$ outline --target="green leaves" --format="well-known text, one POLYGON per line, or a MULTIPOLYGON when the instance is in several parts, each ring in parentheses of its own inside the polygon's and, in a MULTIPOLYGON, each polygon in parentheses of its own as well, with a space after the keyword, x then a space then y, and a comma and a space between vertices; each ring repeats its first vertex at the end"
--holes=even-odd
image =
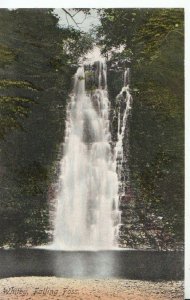
POLYGON ((16 57, 16 56, 12 50, 8 47, 6 45, 0 44, 0 67, 2 67, 6 65, 7 64, 13 63, 11 62, 14 61, 16 57))
POLYGON ((13 80, 3 79, 4 80, 0 80, 0 89, 4 89, 15 88, 13 87, 18 88, 23 88, 34 91, 38 91, 37 90, 33 85, 33 84, 26 81, 13 80))
POLYGON ((149 13, 149 17, 147 17, 142 27, 140 27, 132 39, 133 44, 134 48, 138 50, 137 55, 138 56, 142 55, 143 56, 150 61, 162 45, 167 41, 167 37, 173 32, 176 32, 176 24, 178 24, 179 29, 182 30, 181 33, 183 36, 183 9, 152 9, 149 13), (137 47, 134 45, 138 43, 137 47))
POLYGON ((34 100, 33 100, 26 98, 17 97, 9 96, 0 96, 0 138, 5 138, 6 134, 11 130, 15 128, 23 128, 21 124, 21 119, 27 117, 30 112, 30 108, 29 104, 34 103, 34 100))

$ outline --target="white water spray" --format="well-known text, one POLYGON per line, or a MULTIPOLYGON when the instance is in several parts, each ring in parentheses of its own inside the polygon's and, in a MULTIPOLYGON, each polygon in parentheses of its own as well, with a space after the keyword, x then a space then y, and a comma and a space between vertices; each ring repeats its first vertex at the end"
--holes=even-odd
MULTIPOLYGON (((120 221, 118 183, 118 177, 116 171, 116 159, 122 149, 122 139, 124 135, 124 125, 121 125, 121 133, 118 131, 118 142, 116 146, 116 157, 112 152, 110 144, 111 138, 109 127, 109 107, 110 105, 107 92, 107 79, 106 64, 99 61, 97 70, 98 74, 98 88, 89 96, 85 90, 85 74, 83 66, 79 67, 75 75, 75 80, 73 93, 67 111, 67 118, 65 140, 63 156, 61 163, 59 182, 59 190, 57 196, 57 209, 55 222, 54 239, 54 245, 56 249, 72 250, 103 249, 110 249, 117 246, 117 234, 120 221)), ((127 94, 129 92, 126 87, 127 94)))

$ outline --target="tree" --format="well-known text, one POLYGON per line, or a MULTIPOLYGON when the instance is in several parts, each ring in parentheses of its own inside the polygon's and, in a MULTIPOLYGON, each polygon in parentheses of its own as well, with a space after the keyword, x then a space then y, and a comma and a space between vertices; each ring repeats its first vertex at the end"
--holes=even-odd
POLYGON ((67 28, 59 28, 57 17, 52 14, 52 10, 46 9, 17 9, 12 11, 6 10, 0 10, 0 53, 1 63, 0 82, 1 86, 0 93, 0 111, 1 115, 0 124, 1 151, 0 162, 1 169, 0 178, 1 193, 0 204, 0 222, 1 228, 0 245, 8 244, 13 246, 36 245, 48 241, 50 229, 49 204, 54 195, 55 189, 53 182, 56 178, 58 171, 56 167, 60 146, 63 141, 66 115, 66 108, 68 95, 71 88, 72 77, 76 69, 76 64, 80 56, 91 47, 91 41, 86 35, 78 30, 67 28))

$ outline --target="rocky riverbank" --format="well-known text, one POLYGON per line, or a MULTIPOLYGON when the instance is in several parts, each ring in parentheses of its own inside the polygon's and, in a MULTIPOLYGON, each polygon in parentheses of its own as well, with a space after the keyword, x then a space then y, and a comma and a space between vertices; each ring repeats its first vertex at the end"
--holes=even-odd
POLYGON ((93 300, 97 299, 106 300, 146 300, 183 300, 183 281, 165 281, 155 282, 145 281, 129 280, 107 279, 99 280, 101 279, 73 279, 50 277, 14 277, 16 278, 0 279, 0 300, 9 300, 7 299, 16 300, 56 300, 66 299, 79 300, 93 300))

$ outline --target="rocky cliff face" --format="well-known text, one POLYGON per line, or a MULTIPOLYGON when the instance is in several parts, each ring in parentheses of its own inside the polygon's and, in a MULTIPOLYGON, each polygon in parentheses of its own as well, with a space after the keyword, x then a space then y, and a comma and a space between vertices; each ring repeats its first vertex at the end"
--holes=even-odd
MULTIPOLYGON (((165 153, 171 152, 175 157, 175 150, 182 146, 179 141, 169 144, 167 142, 167 135, 172 133, 178 126, 177 122, 171 119, 165 119, 162 112, 156 110, 154 106, 148 106, 139 92, 134 86, 132 78, 130 90, 133 96, 132 108, 129 112, 126 123, 123 140, 123 157, 122 161, 118 158, 119 177, 121 181, 120 192, 121 225, 119 233, 119 243, 120 247, 135 248, 143 249, 147 248, 163 250, 170 249, 183 249, 183 244, 182 229, 180 224, 183 224, 183 186, 180 172, 177 176, 179 180, 177 192, 173 192, 172 184, 175 185, 176 179, 172 174, 174 165, 171 164, 169 156, 165 153), (177 211, 175 203, 172 203, 174 193, 176 198, 181 198, 181 211, 177 211)), ((108 91, 111 104, 110 109, 110 127, 112 138, 112 147, 114 149, 118 141, 118 118, 122 122, 126 106, 126 93, 122 88, 124 80, 124 73, 129 63, 112 66, 108 61, 108 91)), ((90 91, 97 87, 96 76, 98 65, 94 64, 93 66, 86 66, 87 89, 90 91)), ((179 159, 173 164, 183 164, 179 159)))
MULTIPOLYGON (((178 188, 175 192, 171 186, 176 184, 176 177, 172 176, 174 164, 178 169, 179 164, 183 165, 182 161, 183 153, 181 150, 181 157, 171 165, 169 158, 166 154, 170 150, 175 158, 175 148, 183 147, 180 141, 176 141, 170 145, 167 142, 167 134, 173 134, 174 130, 178 128, 178 123, 171 119, 165 119, 161 112, 152 107, 147 107, 147 104, 136 91, 132 82, 133 105, 127 120, 127 124, 123 141, 124 157, 122 164, 122 179, 124 192, 120 199, 120 207, 122 214, 122 225, 120 229, 120 233, 119 242, 121 247, 162 249, 179 249, 183 248, 183 230, 180 224, 183 224, 183 186, 181 173, 176 174, 179 180, 177 184, 178 188), (176 204, 172 202, 173 197, 178 198, 182 210, 176 211, 176 204), (160 128, 163 128, 163 133, 159 132, 160 128)), ((124 70, 110 70, 108 73, 108 84, 109 96, 111 100, 111 106, 110 119, 113 144, 117 142, 117 138, 118 110, 124 111, 125 103, 121 97, 119 102, 117 96, 122 87, 124 70)))
MULTIPOLYGON (((178 138, 179 125, 175 119, 166 118, 163 112, 156 109, 148 104, 139 93, 135 91, 132 77, 131 90, 133 97, 132 109, 129 114, 123 140, 123 155, 121 175, 122 189, 122 194, 120 198, 121 222, 119 237, 119 243, 120 247, 134 248, 179 249, 183 248, 183 177, 180 170, 183 169, 183 146, 178 138)), ((44 82, 44 90, 33 91, 34 96, 39 98, 38 105, 33 104, 32 113, 24 122, 24 131, 15 131, 7 137, 5 141, 1 141, 1 171, 0 169, 2 191, 1 196, 1 227, 3 233, 0 240, 1 244, 21 245, 28 244, 38 244, 47 242, 51 240, 49 216, 49 202, 53 204, 55 189, 56 175, 58 171, 56 163, 59 159, 60 145, 63 140, 65 121, 65 112, 67 99, 70 87, 71 77, 74 71, 66 69, 68 78, 64 77, 64 93, 53 84, 51 90, 45 85, 48 81, 44 82)), ((114 148, 118 139, 118 124, 119 110, 121 121, 126 105, 125 94, 118 97, 123 85, 124 69, 112 69, 108 67, 108 90, 111 103, 110 112, 110 126, 112 137, 112 147, 114 148)), ((92 67, 86 66, 86 84, 89 92, 97 87, 96 74, 98 66, 96 64, 92 67)), ((11 90, 13 96, 19 94, 27 98, 29 92, 24 89, 15 87, 11 90)), ((6 89, 1 91, 3 96, 8 96, 6 89)), ((33 81, 37 85, 37 78, 33 81)))

